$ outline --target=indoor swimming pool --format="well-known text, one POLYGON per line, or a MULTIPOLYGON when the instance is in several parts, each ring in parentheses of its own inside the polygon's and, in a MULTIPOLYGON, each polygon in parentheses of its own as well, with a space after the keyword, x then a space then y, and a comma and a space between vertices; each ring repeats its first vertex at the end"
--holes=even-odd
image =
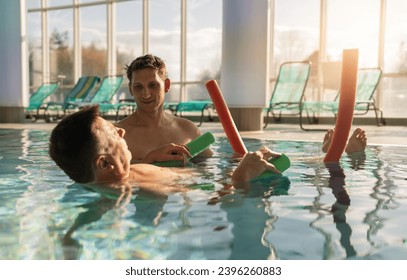
POLYGON ((0 248, 0 260, 64 259, 109 260, 113 259, 186 260, 264 259, 301 260, 346 259, 407 259, 407 148, 398 146, 368 146, 365 153, 343 156, 339 165, 323 165, 320 142, 274 141, 244 139, 247 149, 252 152, 263 146, 289 155, 292 165, 282 176, 276 175, 272 179, 256 181, 243 188, 235 189, 228 186, 228 175, 237 163, 231 159, 232 150, 226 138, 217 138, 213 146, 214 156, 195 165, 200 175, 189 192, 175 193, 160 197, 137 191, 129 203, 118 205, 116 200, 88 191, 79 184, 74 184, 54 163, 48 156, 48 139, 51 131, 32 130, 0 129, 0 248))

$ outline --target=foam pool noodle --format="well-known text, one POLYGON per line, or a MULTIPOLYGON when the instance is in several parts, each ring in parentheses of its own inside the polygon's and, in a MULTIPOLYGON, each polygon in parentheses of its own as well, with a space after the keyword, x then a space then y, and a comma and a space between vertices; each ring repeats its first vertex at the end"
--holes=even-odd
MULTIPOLYGON (((243 155, 247 153, 247 150, 238 131, 228 108, 221 92, 220 88, 215 80, 209 80, 206 84, 207 89, 213 102, 219 117, 221 123, 234 152, 243 155)), ((281 172, 283 172, 290 167, 290 161, 288 157, 284 154, 278 158, 274 158, 269 161, 281 172)), ((266 171, 262 174, 254 179, 269 177, 276 174, 270 171, 266 171)))
POLYGON ((324 161, 325 163, 330 162, 338 162, 345 148, 346 144, 352 124, 354 111, 355 102, 357 77, 358 63, 358 49, 351 49, 349 50, 344 50, 342 60, 341 85, 337 118, 335 128, 329 148, 325 156, 324 161))
POLYGON ((214 105, 216 109, 219 119, 224 129, 226 135, 231 145, 234 152, 238 154, 243 155, 247 153, 247 150, 242 140, 234 122, 223 96, 217 83, 215 80, 209 80, 206 84, 207 89, 214 105))
MULTIPOLYGON (((285 154, 281 154, 281 156, 277 158, 273 158, 269 160, 270 163, 274 165, 276 169, 280 171, 282 173, 287 170, 290 166, 291 164, 290 160, 285 154)), ((277 174, 269 170, 266 170, 260 175, 253 179, 251 180, 257 180, 266 179, 271 177, 277 175, 277 174)))
MULTIPOLYGON (((206 132, 188 143, 186 145, 189 149, 190 155, 191 153, 192 158, 199 154, 210 147, 210 145, 214 143, 215 142, 215 138, 212 133, 208 132, 206 132)), ((159 162, 153 164, 159 166, 164 167, 181 167, 183 166, 183 162, 178 160, 171 160, 173 161, 159 162)))
POLYGON ((215 185, 211 183, 205 183, 203 184, 199 184, 191 186, 188 188, 195 189, 199 189, 207 191, 213 191, 215 189, 215 185))

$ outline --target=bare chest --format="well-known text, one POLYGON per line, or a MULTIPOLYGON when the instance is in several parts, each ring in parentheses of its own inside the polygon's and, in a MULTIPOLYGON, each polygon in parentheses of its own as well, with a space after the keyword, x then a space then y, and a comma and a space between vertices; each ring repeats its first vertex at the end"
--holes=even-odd
POLYGON ((180 144, 184 144, 188 143, 191 139, 183 131, 179 130, 175 130, 170 128, 150 129, 140 129, 136 128, 131 130, 126 133, 125 138, 130 151, 132 152, 133 159, 142 159, 150 152, 167 144, 171 143, 180 144))

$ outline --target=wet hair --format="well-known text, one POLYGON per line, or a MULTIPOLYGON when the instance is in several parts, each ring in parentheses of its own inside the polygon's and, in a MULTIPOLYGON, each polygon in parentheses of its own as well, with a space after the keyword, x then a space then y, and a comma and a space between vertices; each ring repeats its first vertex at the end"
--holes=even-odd
POLYGON ((141 56, 132 61, 130 65, 126 65, 125 69, 127 77, 131 83, 132 77, 132 73, 137 70, 140 70, 148 68, 152 69, 156 69, 162 78, 165 79, 167 78, 166 66, 164 61, 159 57, 155 56, 151 54, 147 54, 143 56, 141 56))
POLYGON ((99 110, 98 106, 91 106, 85 108, 66 117, 60 121, 60 122, 53 130, 50 137, 49 150, 49 155, 62 170, 74 181, 80 183, 88 183, 94 181, 94 163, 98 150, 98 142, 96 137, 92 130, 93 125, 99 115, 99 110))

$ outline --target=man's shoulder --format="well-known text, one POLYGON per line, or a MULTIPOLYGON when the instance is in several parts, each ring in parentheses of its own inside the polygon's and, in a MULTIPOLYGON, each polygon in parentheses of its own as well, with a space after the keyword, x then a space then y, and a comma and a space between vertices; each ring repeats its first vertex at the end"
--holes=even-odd
POLYGON ((170 118, 170 125, 165 129, 171 129, 180 137, 189 138, 193 138, 197 137, 200 133, 199 129, 194 122, 191 121, 185 118, 180 117, 172 115, 170 118))
POLYGON ((198 130, 198 129, 195 123, 188 119, 176 116, 173 116, 173 121, 179 128, 183 129, 198 130))
POLYGON ((143 118, 136 114, 136 112, 135 112, 131 114, 122 119, 115 124, 115 125, 119 127, 130 126, 137 126, 143 123, 143 118))
POLYGON ((129 125, 130 127, 131 121, 129 118, 130 117, 127 117, 119 121, 114 124, 117 127, 124 128, 124 129, 128 127, 129 125))

